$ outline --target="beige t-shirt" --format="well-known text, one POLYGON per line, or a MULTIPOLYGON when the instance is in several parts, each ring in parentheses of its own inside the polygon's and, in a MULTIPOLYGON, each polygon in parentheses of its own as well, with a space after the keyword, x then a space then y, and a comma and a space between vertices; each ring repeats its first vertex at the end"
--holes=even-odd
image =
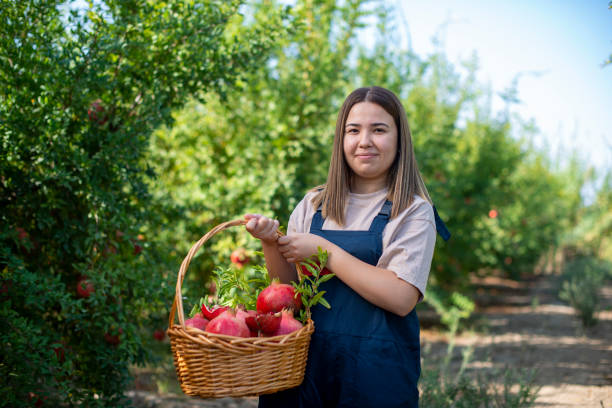
MULTIPOLYGON (((425 200, 416 195, 413 203, 396 217, 390 220, 383 231, 382 241, 383 252, 376 266, 395 272, 399 278, 415 286, 421 293, 419 301, 422 300, 426 287, 435 245, 436 233, 434 215, 432 206, 425 200)), ((324 219, 323 230, 368 230, 374 218, 379 212, 385 202, 387 193, 386 189, 377 192, 365 194, 349 193, 347 211, 345 218, 345 226, 341 227, 329 219, 324 219)), ((306 233, 310 231, 311 222, 316 210, 313 206, 311 201, 316 192, 309 192, 296 207, 290 217, 288 228, 288 236, 292 233, 306 233)))

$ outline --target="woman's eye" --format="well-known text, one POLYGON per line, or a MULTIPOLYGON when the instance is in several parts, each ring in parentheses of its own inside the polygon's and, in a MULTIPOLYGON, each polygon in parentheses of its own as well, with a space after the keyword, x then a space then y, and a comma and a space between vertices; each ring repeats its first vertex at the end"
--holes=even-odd
POLYGON ((380 128, 376 128, 374 131, 377 133, 383 133, 385 130, 386 129, 380 128))
POLYGON ((354 134, 358 132, 358 130, 354 128, 350 129, 348 129, 347 132, 349 134, 354 134))

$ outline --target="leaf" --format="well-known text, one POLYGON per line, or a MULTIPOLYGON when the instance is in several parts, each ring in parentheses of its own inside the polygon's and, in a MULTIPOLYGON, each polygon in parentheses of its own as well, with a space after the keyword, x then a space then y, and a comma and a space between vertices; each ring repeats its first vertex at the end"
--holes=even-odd
POLYGON ((317 283, 320 284, 326 282, 336 276, 334 273, 331 273, 323 275, 318 279, 317 283))
POLYGON ((331 307, 329 303, 323 298, 322 297, 319 301, 320 305, 321 304, 328 309, 331 309, 331 307))

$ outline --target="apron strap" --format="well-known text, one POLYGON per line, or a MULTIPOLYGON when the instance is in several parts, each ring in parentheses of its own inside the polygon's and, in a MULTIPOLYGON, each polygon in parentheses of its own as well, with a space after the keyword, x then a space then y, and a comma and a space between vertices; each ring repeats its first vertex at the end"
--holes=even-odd
POLYGON ((321 205, 319 205, 319 207, 315 213, 312 219, 311 224, 311 229, 320 230, 322 230, 322 228, 324 221, 322 214, 321 205))
POLYGON ((444 241, 448 241, 450 239, 451 235, 450 231, 448 229, 443 221, 440 217, 434 204, 433 208, 436 228, 436 230, 441 237, 442 237, 444 241))
POLYGON ((392 201, 386 200, 376 217, 373 220, 369 229, 370 232, 382 232, 387 224, 389 220, 392 206, 392 201))

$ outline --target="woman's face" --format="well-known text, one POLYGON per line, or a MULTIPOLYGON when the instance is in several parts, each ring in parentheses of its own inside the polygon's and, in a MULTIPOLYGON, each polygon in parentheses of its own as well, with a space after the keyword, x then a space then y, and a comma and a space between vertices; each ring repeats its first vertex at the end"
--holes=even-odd
POLYGON ((354 105, 349 112, 344 131, 343 149, 345 158, 353 173, 351 191, 358 193, 367 193, 382 190, 386 185, 388 172, 395 159, 397 152, 398 131, 392 116, 379 105, 369 102, 362 102, 354 105))

